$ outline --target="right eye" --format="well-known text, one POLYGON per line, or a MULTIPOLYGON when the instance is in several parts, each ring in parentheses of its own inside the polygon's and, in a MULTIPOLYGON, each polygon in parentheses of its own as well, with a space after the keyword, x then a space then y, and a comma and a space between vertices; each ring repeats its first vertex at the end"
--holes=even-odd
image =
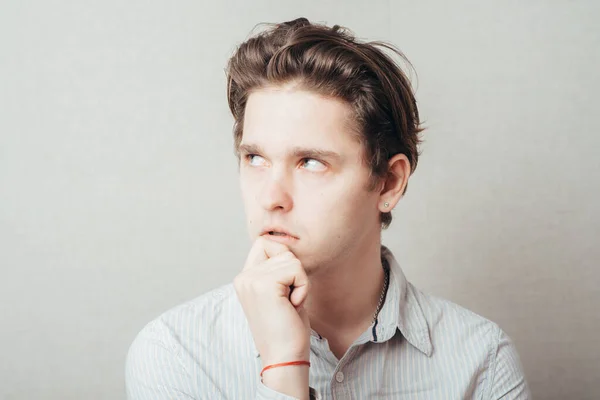
POLYGON ((262 157, 258 155, 254 154, 245 155, 249 165, 254 166, 262 166, 266 164, 266 160, 262 157))

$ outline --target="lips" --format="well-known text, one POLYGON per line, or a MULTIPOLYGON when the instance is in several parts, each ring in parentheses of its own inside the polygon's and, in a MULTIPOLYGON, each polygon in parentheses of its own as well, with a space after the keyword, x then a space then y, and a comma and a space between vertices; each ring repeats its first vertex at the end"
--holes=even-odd
POLYGON ((261 233, 261 236, 277 237, 282 238, 290 238, 297 239, 299 238, 287 230, 283 228, 279 227, 268 227, 264 229, 263 229, 261 233))

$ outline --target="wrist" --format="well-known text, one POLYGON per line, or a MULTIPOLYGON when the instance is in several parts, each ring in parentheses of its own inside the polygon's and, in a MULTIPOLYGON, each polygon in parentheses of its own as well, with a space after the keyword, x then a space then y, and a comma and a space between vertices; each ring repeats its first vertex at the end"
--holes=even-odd
POLYGON ((302 365, 310 367, 310 361, 300 360, 296 361, 293 361, 274 364, 269 364, 265 366, 262 370, 260 374, 261 378, 262 378, 265 371, 275 368, 294 366, 302 366, 302 365))
MULTIPOLYGON (((271 368, 263 369, 261 380, 264 385, 277 392, 300 399, 309 399, 309 365, 303 364, 301 365, 288 365, 275 367, 271 368)), ((266 367, 277 364, 266 364, 266 367)))

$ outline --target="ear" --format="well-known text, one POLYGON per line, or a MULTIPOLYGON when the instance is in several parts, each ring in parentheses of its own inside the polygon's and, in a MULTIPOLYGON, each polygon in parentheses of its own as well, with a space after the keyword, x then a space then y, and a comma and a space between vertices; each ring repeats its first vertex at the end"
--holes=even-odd
POLYGON ((381 212, 390 212, 397 204, 401 198, 406 187, 410 176, 411 170, 410 163, 405 154, 395 154, 388 162, 388 173, 383 181, 382 188, 380 192, 379 204, 378 207, 381 212))

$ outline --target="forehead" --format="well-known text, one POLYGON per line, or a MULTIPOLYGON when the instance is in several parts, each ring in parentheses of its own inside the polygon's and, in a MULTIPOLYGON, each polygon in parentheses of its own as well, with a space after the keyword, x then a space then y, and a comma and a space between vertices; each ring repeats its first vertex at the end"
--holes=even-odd
POLYGON ((354 129, 351 106, 342 100, 322 96, 313 92, 289 87, 272 87, 261 89, 250 94, 246 105, 242 143, 256 145, 274 150, 299 146, 306 147, 324 148, 340 152, 353 151, 361 148, 354 129))

